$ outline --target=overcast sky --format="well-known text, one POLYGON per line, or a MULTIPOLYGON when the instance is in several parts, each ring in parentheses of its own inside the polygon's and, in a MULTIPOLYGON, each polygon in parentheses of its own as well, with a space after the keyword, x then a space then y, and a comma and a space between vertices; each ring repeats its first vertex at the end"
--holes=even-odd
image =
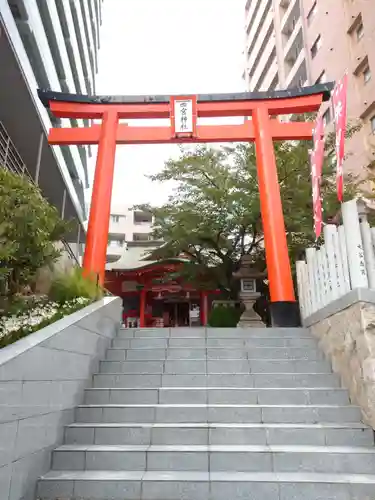
MULTIPOLYGON (((242 79, 243 63, 242 55, 244 36, 244 0, 104 0, 103 5, 103 24, 101 30, 101 45, 99 53, 99 70, 96 89, 97 94, 181 94, 235 92, 245 91, 245 87, 242 79)), ((165 160, 179 153, 176 145, 147 145, 143 146, 117 146, 116 167, 112 203, 131 204, 147 202, 157 205, 164 202, 171 190, 171 185, 156 185, 144 176, 161 170, 165 160)))

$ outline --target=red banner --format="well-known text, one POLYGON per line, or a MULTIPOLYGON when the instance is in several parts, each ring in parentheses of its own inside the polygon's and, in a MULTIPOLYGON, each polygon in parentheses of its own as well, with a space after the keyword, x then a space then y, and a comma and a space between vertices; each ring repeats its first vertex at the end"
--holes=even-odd
POLYGON ((340 202, 343 202, 343 167, 345 148, 345 137, 347 117, 347 97, 348 77, 346 73, 342 79, 343 80, 338 81, 334 89, 332 97, 335 117, 336 141, 336 155, 337 159, 336 174, 337 194, 340 202))
POLYGON ((320 192, 322 172, 324 157, 324 124, 322 116, 320 114, 317 119, 313 134, 314 148, 311 154, 311 170, 312 184, 313 206, 314 230, 317 239, 319 237, 322 230, 322 207, 321 192, 320 192))

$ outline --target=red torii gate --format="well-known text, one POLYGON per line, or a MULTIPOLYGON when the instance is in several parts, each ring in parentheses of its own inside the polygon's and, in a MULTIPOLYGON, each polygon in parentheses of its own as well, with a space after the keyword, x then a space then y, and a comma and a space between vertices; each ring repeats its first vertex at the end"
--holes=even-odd
POLYGON ((102 119, 102 124, 81 128, 51 128, 49 135, 49 145, 99 145, 83 266, 88 273, 98 275, 100 283, 104 283, 105 268, 116 145, 121 144, 186 143, 242 142, 255 141, 257 158, 258 181, 271 302, 271 315, 274 326, 299 326, 299 317, 289 259, 283 214, 273 144, 273 140, 308 140, 312 138, 313 122, 279 122, 277 115, 298 114, 317 111, 323 101, 329 100, 333 84, 321 84, 310 87, 266 92, 226 94, 213 94, 193 96, 87 96, 39 90, 38 94, 42 102, 56 117, 78 119, 102 119), (245 117, 243 125, 198 125, 197 118, 230 117, 245 117), (118 122, 125 119, 162 119, 170 119, 170 125, 163 127, 135 127, 118 122))

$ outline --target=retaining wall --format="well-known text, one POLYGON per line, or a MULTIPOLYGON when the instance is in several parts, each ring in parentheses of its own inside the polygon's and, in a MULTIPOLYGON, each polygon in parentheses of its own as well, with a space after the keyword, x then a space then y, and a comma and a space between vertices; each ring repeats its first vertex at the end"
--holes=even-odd
POLYGON ((361 407, 364 420, 375 429, 375 290, 365 289, 356 289, 346 294, 304 320, 304 325, 310 328, 314 336, 318 338, 320 345, 327 357, 331 360, 334 372, 340 374, 343 385, 349 390, 352 401, 361 407))
POLYGON ((120 326, 122 305, 120 298, 106 297, 5 348, 0 351, 0 500, 35 500, 35 488, 37 479, 50 469, 51 451, 62 442, 64 426, 74 421, 74 407, 83 400, 83 389, 91 384, 91 374, 98 370, 98 364, 120 326))

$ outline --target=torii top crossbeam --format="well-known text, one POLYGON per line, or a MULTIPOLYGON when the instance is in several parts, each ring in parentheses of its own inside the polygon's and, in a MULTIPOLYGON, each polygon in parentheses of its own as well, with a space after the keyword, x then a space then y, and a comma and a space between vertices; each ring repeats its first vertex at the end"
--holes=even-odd
POLYGON ((291 115, 318 111, 322 102, 329 99, 333 84, 328 83, 302 88, 267 92, 178 96, 157 95, 153 96, 86 96, 38 90, 40 99, 56 117, 65 118, 101 120, 101 124, 80 128, 52 128, 49 134, 49 143, 53 145, 76 145, 99 144, 84 260, 84 267, 88 273, 95 273, 103 284, 104 278, 116 144, 186 143, 241 142, 255 141, 257 157, 258 181, 271 301, 271 315, 275 326, 295 326, 297 315, 285 230, 273 145, 273 140, 311 140, 313 128, 313 122, 279 122, 277 115, 291 115), (242 125, 203 125, 198 123, 198 118, 245 117, 242 125), (128 125, 119 120, 169 119, 170 123, 164 127, 128 125))
MULTIPOLYGON (((321 84, 313 87, 267 92, 224 94, 205 94, 196 96, 196 114, 198 118, 231 117, 237 116, 244 117, 252 116, 254 109, 266 108, 270 116, 305 113, 316 111, 323 100, 329 99, 330 91, 330 84, 321 84)), ((171 117, 171 98, 167 96, 83 96, 46 91, 39 91, 40 98, 56 117, 64 118, 101 119, 110 108, 115 108, 119 119, 158 119, 171 117)), ((241 125, 196 125, 196 134, 184 137, 177 137, 171 133, 171 127, 137 127, 119 124, 117 129, 116 140, 117 144, 187 143, 246 142, 255 140, 254 126, 252 120, 247 120, 241 125)), ((49 138, 50 144, 69 145, 98 144, 100 136, 100 124, 85 128, 56 128, 51 130, 49 138)), ((271 120, 271 132, 274 140, 309 140, 312 135, 312 122, 287 122, 281 123, 277 120, 271 120)))

